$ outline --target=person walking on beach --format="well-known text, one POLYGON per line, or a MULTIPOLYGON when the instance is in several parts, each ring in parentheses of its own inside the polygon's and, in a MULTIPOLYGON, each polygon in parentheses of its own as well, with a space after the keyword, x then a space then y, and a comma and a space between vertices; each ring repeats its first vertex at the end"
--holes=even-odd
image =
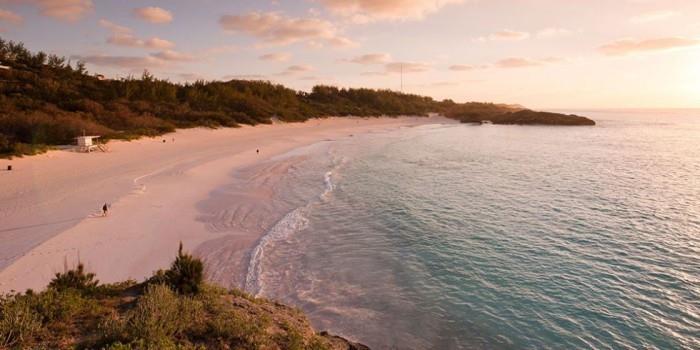
POLYGON ((260 150, 259 152, 259 149, 256 149, 256 153, 259 154, 260 150))
POLYGON ((105 203, 102 208, 103 214, 103 216, 107 217, 109 207, 108 207, 107 203, 105 203))

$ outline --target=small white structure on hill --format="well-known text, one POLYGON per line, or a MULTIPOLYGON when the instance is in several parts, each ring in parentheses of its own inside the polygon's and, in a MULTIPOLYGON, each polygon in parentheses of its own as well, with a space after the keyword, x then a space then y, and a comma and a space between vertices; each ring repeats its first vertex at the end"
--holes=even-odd
POLYGON ((93 141, 97 139, 101 136, 80 136, 75 139, 77 139, 77 143, 78 149, 80 152, 88 152, 88 153, 99 148, 100 147, 93 141))

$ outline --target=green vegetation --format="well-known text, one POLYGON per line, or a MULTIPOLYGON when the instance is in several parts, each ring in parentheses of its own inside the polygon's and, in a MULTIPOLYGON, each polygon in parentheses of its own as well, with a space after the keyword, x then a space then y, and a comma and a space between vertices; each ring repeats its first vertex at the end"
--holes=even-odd
POLYGON ((270 123, 273 117, 285 121, 303 121, 314 117, 333 116, 423 115, 437 108, 438 104, 430 98, 384 90, 356 89, 342 89, 326 86, 317 86, 309 93, 296 91, 265 81, 199 81, 192 84, 177 84, 156 78, 146 71, 140 78, 129 77, 117 80, 105 79, 87 72, 83 63, 72 64, 64 58, 42 52, 31 53, 23 44, 0 39, 0 64, 11 69, 0 69, 0 154, 11 155, 34 154, 45 150, 47 145, 72 144, 73 138, 83 133, 103 135, 106 139, 127 139, 145 135, 159 135, 176 129, 199 126, 214 127, 234 127, 240 124, 270 123))
POLYGON ((277 303, 252 297, 239 290, 228 291, 206 284, 195 276, 201 272, 198 266, 203 266, 202 261, 182 252, 181 248, 171 270, 159 272, 160 276, 179 276, 175 279, 159 281, 157 276, 140 285, 130 281, 117 284, 98 285, 92 274, 86 273, 81 264, 75 269, 57 275, 45 291, 38 293, 32 291, 0 297, 0 348, 17 349, 33 348, 44 349, 256 349, 364 349, 364 347, 327 334, 316 334, 300 311, 277 303), (183 288, 172 288, 171 283, 183 281, 187 283, 174 284, 183 288), (191 269, 182 266, 196 266, 191 269))
POLYGON ((190 84, 178 84, 156 78, 147 71, 139 78, 107 79, 89 73, 82 62, 72 64, 64 58, 42 52, 32 53, 20 43, 0 39, 0 64, 10 68, 0 70, 0 156, 35 154, 44 152, 52 145, 73 144, 75 137, 84 133, 101 135, 103 140, 116 139, 130 139, 142 136, 154 136, 173 131, 177 128, 204 127, 235 127, 241 124, 271 123, 274 118, 284 121, 301 121, 328 116, 379 116, 426 115, 431 112, 467 122, 484 119, 522 109, 521 107, 486 103, 456 103, 450 100, 436 101, 432 98, 386 90, 340 88, 329 86, 315 86, 310 93, 298 91, 265 81, 200 81, 190 84))
POLYGON ((157 270, 154 274, 147 282, 149 284, 162 284, 167 285, 172 289, 180 294, 190 295, 197 294, 202 286, 204 277, 204 267, 203 262, 199 259, 195 258, 191 255, 183 252, 183 246, 180 242, 178 253, 169 270, 157 270))
POLYGON ((459 119, 464 123, 480 123, 484 120, 488 120, 495 124, 539 125, 560 125, 565 126, 588 125, 595 125, 594 121, 584 117, 573 115, 569 115, 547 112, 541 112, 524 109, 506 112, 490 111, 485 111, 482 113, 468 112, 453 116, 455 119, 459 119))
POLYGON ((90 291, 95 289, 100 281, 94 279, 95 275, 92 273, 86 273, 83 264, 79 263, 76 269, 72 270, 65 269, 65 273, 56 273, 55 278, 49 283, 49 288, 60 291, 70 289, 81 291, 90 291))

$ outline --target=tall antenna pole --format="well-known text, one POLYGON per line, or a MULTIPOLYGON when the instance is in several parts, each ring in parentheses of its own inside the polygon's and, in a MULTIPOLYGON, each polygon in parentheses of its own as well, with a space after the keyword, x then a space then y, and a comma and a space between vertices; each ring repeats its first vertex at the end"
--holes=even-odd
POLYGON ((400 79, 401 83, 400 86, 402 87, 400 87, 402 94, 403 92, 403 63, 401 63, 400 69, 401 73, 400 74, 401 78, 400 79))

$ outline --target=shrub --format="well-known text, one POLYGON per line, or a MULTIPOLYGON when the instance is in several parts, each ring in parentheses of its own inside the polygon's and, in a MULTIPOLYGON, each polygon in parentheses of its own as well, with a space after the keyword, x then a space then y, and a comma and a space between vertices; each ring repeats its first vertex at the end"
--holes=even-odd
POLYGON ((230 305, 219 307, 210 317, 208 322, 208 335, 217 339, 233 348, 248 349, 258 349, 265 348, 269 341, 267 334, 265 332, 266 320, 259 321, 248 319, 236 311, 230 305))
POLYGON ((197 327, 203 318, 203 309, 201 303, 191 298, 176 295, 168 286, 161 284, 147 285, 144 295, 139 298, 135 308, 127 312, 123 319, 114 313, 101 327, 104 343, 113 343, 116 347, 117 341, 126 344, 143 344, 135 348, 174 348, 176 344, 172 339, 183 334, 186 330, 197 327))
POLYGON ((70 288, 62 290, 49 289, 39 294, 27 295, 26 298, 31 298, 34 310, 41 315, 43 323, 61 323, 69 321, 76 315, 85 309, 87 301, 81 294, 79 290, 70 288))
POLYGON ((202 261, 189 254, 183 252, 183 248, 182 243, 180 243, 178 255, 168 271, 165 272, 165 278, 168 284, 176 291, 181 294, 189 295, 198 293, 202 287, 204 266, 202 261))
POLYGON ((42 328, 41 317, 32 307, 31 299, 27 296, 16 295, 0 299, 0 348, 19 347, 23 347, 31 341, 34 335, 40 332, 42 328))
POLYGON ((50 283, 48 287, 59 291, 72 288, 81 291, 93 291, 98 285, 99 281, 94 279, 96 274, 92 273, 86 273, 83 264, 79 263, 76 269, 68 270, 63 273, 56 273, 55 277, 50 283))

